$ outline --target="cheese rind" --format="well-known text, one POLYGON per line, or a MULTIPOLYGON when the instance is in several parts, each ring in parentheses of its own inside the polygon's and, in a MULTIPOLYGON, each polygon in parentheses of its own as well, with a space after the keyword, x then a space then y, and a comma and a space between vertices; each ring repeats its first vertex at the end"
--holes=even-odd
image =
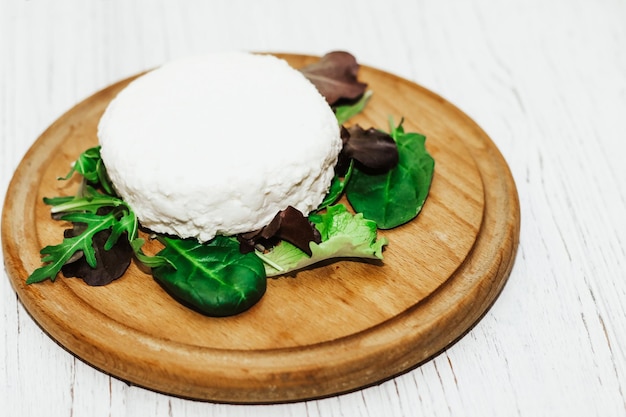
POLYGON ((98 131, 102 158, 116 190, 133 209, 142 225, 156 232, 207 241, 217 235, 231 235, 256 230, 266 225, 280 211, 291 205, 306 215, 318 206, 328 190, 342 144, 337 121, 332 110, 313 85, 298 71, 277 57, 236 52, 204 55, 171 62, 134 80, 110 103, 100 121, 98 131))

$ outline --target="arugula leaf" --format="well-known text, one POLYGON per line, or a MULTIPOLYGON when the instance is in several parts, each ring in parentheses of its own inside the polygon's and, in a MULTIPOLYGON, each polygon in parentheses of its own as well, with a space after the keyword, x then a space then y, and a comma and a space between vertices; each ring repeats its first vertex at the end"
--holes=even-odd
POLYGON ((102 160, 100 152, 101 148, 99 145, 88 149, 79 155, 78 159, 73 163, 72 167, 66 176, 58 179, 63 180, 67 180, 72 177, 74 173, 81 174, 88 183, 100 185, 107 194, 114 195, 113 186, 106 172, 106 169, 102 160))
MULTIPOLYGON (((64 264, 61 270, 62 274, 66 277, 77 277, 82 279, 86 283, 91 286, 100 286, 108 284, 122 276, 130 265, 133 257, 133 250, 127 239, 119 239, 110 249, 106 249, 106 242, 110 240, 111 236, 111 229, 107 229, 95 233, 92 238, 92 246, 94 250, 96 262, 95 267, 91 266, 87 261, 82 251, 76 252, 74 256, 64 264)), ((66 229, 64 233, 65 238, 81 235, 87 226, 81 223, 75 223, 73 229, 66 229)))
POLYGON ((403 224, 415 218, 420 212, 428 194, 434 171, 434 160, 425 147, 425 136, 418 133, 405 133, 402 122, 395 128, 390 120, 391 128, 390 134, 397 143, 399 155, 399 161, 395 168, 384 174, 378 175, 369 175, 356 168, 346 188, 346 197, 356 212, 361 212, 367 218, 375 221, 380 229, 389 229, 403 224))
POLYGON ((79 155, 78 159, 73 163, 71 169, 65 177, 57 178, 60 180, 67 180, 71 178, 74 173, 78 173, 90 182, 94 182, 98 181, 97 168, 97 162, 100 158, 100 147, 94 147, 88 149, 79 155))
POLYGON ((135 240, 138 233, 139 224, 137 218, 132 210, 123 210, 120 218, 111 226, 111 236, 107 241, 104 248, 106 250, 110 250, 122 234, 127 233, 129 242, 135 240))
POLYGON ((145 266, 151 268, 156 268, 156 267, 169 265, 175 268, 166 258, 159 256, 150 256, 146 255, 142 250, 143 245, 145 244, 145 240, 142 238, 136 238, 129 242, 131 246, 138 261, 142 263, 145 266))
POLYGON ((41 260, 45 265, 35 270, 29 277, 26 282, 28 284, 39 282, 49 279, 53 282, 63 266, 69 260, 79 251, 83 252, 87 262, 90 266, 95 267, 96 263, 95 253, 92 244, 92 240, 95 234, 101 231, 109 229, 116 221, 115 215, 111 212, 105 215, 100 215, 93 213, 85 212, 87 213, 72 213, 62 216, 61 220, 83 223, 87 226, 85 231, 81 234, 75 237, 65 238, 61 244, 43 247, 40 254, 45 255, 41 260))
POLYGON ((115 253, 125 256, 129 245, 138 260, 147 266, 167 265, 168 261, 157 257, 149 257, 142 252, 143 239, 138 239, 139 222, 131 207, 114 193, 103 163, 100 156, 100 147, 94 147, 87 150, 80 155, 68 174, 59 180, 68 180, 75 172, 84 177, 78 195, 48 198, 44 198, 44 203, 52 206, 51 212, 57 219, 72 222, 75 226, 60 244, 46 247, 41 250, 43 266, 35 270, 27 279, 27 284, 39 282, 49 279, 53 282, 61 270, 69 276, 79 276, 90 285, 101 285, 122 275, 126 269, 115 265, 109 267, 110 271, 117 271, 105 278, 101 271, 108 265, 97 265, 97 257, 102 262, 120 262, 127 267, 129 258, 122 260, 118 257, 104 253, 116 248, 115 253), (127 242, 118 241, 124 235, 127 242), (69 264, 73 265, 64 269, 69 264))
POLYGON ((93 213, 95 213, 99 210, 106 207, 124 207, 128 208, 127 204, 122 200, 118 198, 96 192, 96 193, 86 197, 79 196, 44 198, 44 203, 52 206, 51 211, 52 214, 71 212, 78 212, 83 211, 93 213))
POLYGON ((259 301, 266 291, 266 276, 263 262, 253 253, 243 254, 239 252, 239 245, 237 241, 228 237, 218 236, 209 242, 202 244, 192 238, 184 240, 167 237, 159 238, 166 247, 156 255, 168 260, 171 265, 158 266, 152 269, 153 276, 174 298, 204 314, 218 317, 234 315, 246 310, 259 301))
POLYGON ((305 253, 287 242, 282 242, 267 253, 256 253, 265 263, 266 276, 275 276, 301 269, 322 261, 335 258, 350 258, 354 257, 379 260, 383 259, 382 251, 384 246, 388 244, 388 240, 384 237, 377 239, 377 228, 374 222, 363 218, 362 214, 351 214, 343 204, 327 207, 326 213, 310 215, 309 219, 320 232, 323 241, 318 244, 311 242, 310 246, 312 254, 310 257, 305 253))
POLYGON ((316 211, 320 211, 325 208, 333 204, 340 198, 344 191, 352 175, 354 164, 354 160, 350 160, 347 171, 342 177, 336 173, 332 180, 328 191, 324 199, 317 208, 316 211))

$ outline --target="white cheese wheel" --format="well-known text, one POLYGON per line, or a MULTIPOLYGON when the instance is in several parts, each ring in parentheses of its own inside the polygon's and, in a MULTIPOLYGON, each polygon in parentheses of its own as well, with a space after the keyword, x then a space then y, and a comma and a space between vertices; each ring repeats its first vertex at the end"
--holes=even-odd
POLYGON ((298 71, 277 57, 236 52, 204 55, 171 62, 134 80, 110 103, 99 123, 98 134, 103 160, 116 190, 133 209, 143 226, 157 232, 206 241, 218 234, 231 235, 256 230, 270 222, 277 212, 291 205, 306 214, 317 207, 328 190, 341 146, 340 132, 334 113, 313 85, 298 71))

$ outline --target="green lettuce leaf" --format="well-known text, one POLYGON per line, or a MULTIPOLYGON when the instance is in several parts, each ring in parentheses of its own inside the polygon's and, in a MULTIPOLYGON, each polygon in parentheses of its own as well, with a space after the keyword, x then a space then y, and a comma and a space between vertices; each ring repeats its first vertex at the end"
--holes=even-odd
POLYGON ((365 219, 362 214, 352 215, 342 203, 327 208, 326 213, 309 215, 309 219, 321 233, 322 241, 319 245, 311 241, 310 246, 312 253, 310 257, 295 246, 283 241, 267 253, 255 252, 264 262, 267 276, 276 276, 304 268, 322 261, 337 258, 348 258, 383 259, 382 251, 384 246, 388 244, 388 240, 384 237, 377 239, 377 227, 374 221, 365 219))
POLYGON ((370 89, 362 95, 360 99, 353 103, 338 105, 335 109, 335 115, 340 126, 345 123, 350 119, 363 111, 370 99, 373 93, 370 89))

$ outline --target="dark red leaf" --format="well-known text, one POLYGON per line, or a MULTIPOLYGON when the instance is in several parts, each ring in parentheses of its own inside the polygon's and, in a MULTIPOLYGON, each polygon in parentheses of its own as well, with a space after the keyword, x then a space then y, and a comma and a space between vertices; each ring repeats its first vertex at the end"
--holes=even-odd
POLYGON ((368 85, 357 80, 359 65, 354 56, 347 52, 339 51, 334 51, 323 56, 320 60, 301 69, 300 70, 317 88, 331 106, 342 100, 357 100, 365 91, 368 85))
POLYGON ((312 253, 308 244, 312 241, 317 243, 321 243, 321 237, 318 231, 299 210, 289 205, 285 210, 279 212, 268 225, 259 230, 238 235, 238 239, 240 243, 240 250, 245 253, 252 251, 259 246, 268 249, 277 244, 280 240, 284 240, 292 244, 311 256, 312 253))
POLYGON ((357 124, 347 129, 342 129, 342 137, 343 141, 342 158, 347 159, 353 159, 359 163, 365 170, 375 173, 383 173, 389 171, 397 165, 398 161, 398 152, 396 143, 389 134, 373 128, 365 130, 357 124))

